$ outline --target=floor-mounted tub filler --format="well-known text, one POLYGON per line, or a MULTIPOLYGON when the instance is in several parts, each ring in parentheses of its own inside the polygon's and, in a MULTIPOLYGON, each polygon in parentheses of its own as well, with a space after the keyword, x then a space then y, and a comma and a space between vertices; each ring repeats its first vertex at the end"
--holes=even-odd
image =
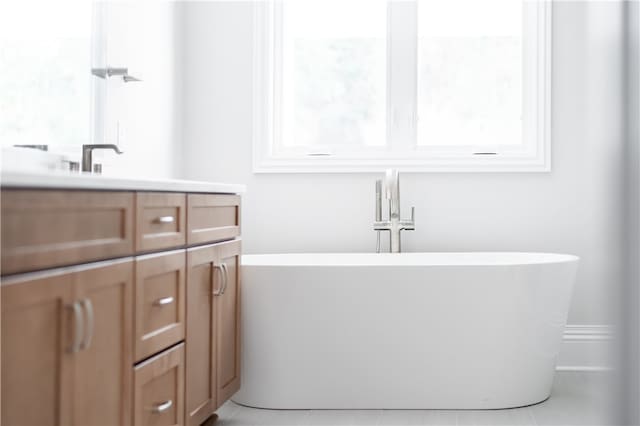
POLYGON ((570 255, 527 253, 373 253, 365 254, 243 255, 242 319, 243 329, 243 360, 242 387, 233 400, 248 406, 279 409, 488 409, 524 406, 545 400, 550 393, 579 258, 570 255))

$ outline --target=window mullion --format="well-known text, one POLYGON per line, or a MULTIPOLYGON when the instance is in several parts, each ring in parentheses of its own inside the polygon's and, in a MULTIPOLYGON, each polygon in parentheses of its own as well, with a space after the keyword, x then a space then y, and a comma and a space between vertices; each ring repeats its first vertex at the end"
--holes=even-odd
POLYGON ((416 142, 417 77, 417 1, 388 1, 388 49, 387 80, 388 84, 387 135, 387 142, 390 150, 409 152, 415 148, 416 142))

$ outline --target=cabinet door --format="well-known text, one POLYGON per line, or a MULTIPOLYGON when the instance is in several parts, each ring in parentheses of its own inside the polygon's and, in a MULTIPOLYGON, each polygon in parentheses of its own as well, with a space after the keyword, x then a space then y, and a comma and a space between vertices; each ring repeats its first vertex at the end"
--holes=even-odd
POLYGON ((238 239, 230 242, 222 243, 217 245, 217 254, 218 262, 223 268, 224 284, 220 295, 215 298, 217 319, 217 327, 216 331, 217 337, 217 398, 216 409, 220 406, 239 390, 240 386, 240 263, 241 243, 238 239))
POLYGON ((221 269, 216 266, 217 255, 216 246, 206 246, 187 250, 187 288, 186 373, 186 425, 199 425, 214 413, 216 407, 215 362, 216 345, 215 334, 216 319, 213 293, 219 291, 221 283, 221 269))
POLYGON ((131 415, 133 347, 133 322, 132 318, 133 302, 133 261, 130 259, 106 263, 75 272, 74 276, 75 292, 84 312, 86 331, 79 351, 74 355, 74 392, 73 423, 77 425, 130 425, 131 415))
POLYGON ((71 363, 74 355, 70 350, 76 333, 81 330, 75 328, 75 318, 80 319, 77 304, 75 312, 67 307, 73 307, 72 277, 68 274, 38 274, 39 278, 13 279, 5 280, 0 290, 2 310, 1 321, 1 403, 2 407, 1 420, 2 425, 61 425, 70 423, 73 375, 71 363))

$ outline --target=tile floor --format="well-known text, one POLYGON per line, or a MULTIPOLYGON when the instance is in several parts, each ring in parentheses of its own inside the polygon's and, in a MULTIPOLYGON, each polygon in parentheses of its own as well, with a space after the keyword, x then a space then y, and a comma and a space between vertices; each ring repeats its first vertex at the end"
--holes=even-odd
POLYGON ((248 408, 229 401, 218 411, 219 418, 215 426, 259 426, 266 425, 279 426, 292 425, 359 426, 449 425, 472 426, 499 426, 596 425, 609 426, 615 424, 612 405, 616 392, 609 374, 605 373, 560 372, 556 376, 552 396, 545 402, 532 406, 514 409, 477 411, 453 410, 268 410, 248 408))

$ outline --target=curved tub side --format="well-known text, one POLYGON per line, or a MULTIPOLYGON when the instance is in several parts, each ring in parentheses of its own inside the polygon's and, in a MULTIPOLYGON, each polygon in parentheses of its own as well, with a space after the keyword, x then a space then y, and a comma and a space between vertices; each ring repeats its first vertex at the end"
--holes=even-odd
POLYGON ((391 266, 380 268, 349 266, 244 266, 242 295, 243 353, 242 388, 232 399, 240 404, 275 409, 479 409, 515 407, 533 404, 548 398, 555 370, 555 363, 565 326, 577 262, 510 266, 437 267, 433 266, 391 266))

